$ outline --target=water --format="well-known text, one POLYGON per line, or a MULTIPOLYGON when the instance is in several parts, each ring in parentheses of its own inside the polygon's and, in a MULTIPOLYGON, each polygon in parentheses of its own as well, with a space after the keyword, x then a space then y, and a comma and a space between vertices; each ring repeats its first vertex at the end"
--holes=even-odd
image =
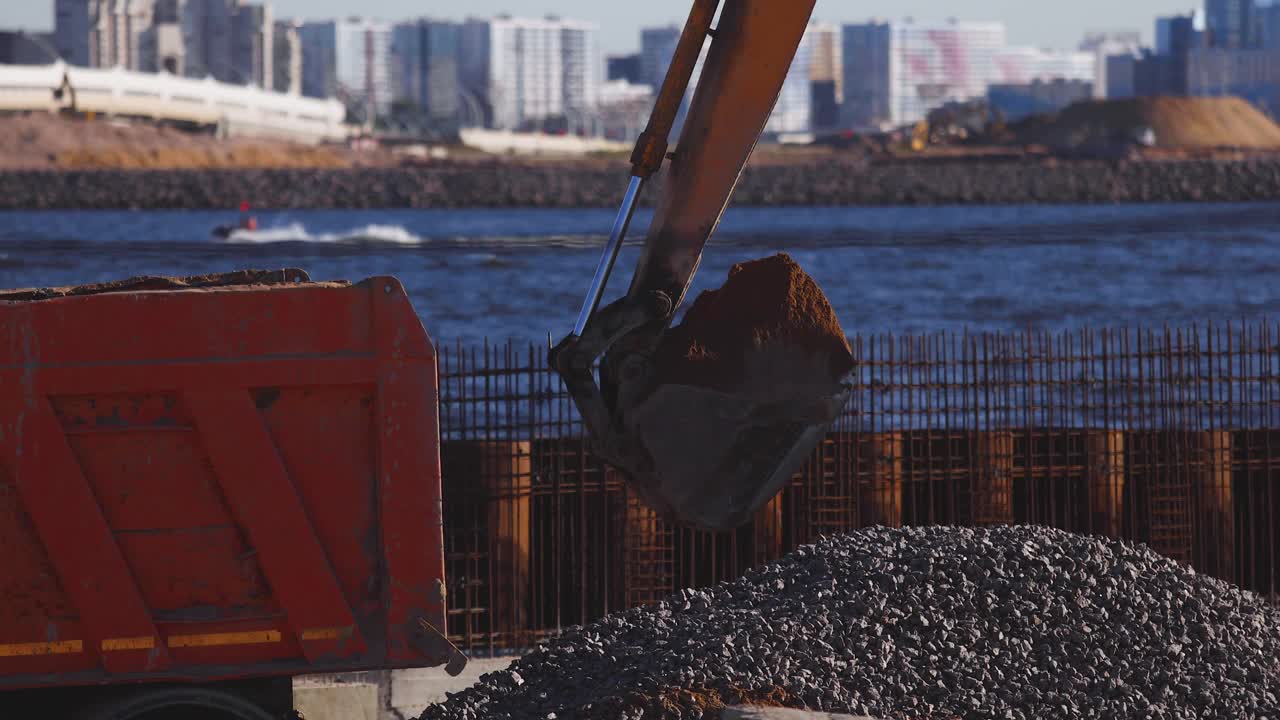
MULTIPOLYGON (((786 250, 823 284, 848 332, 917 333, 965 329, 976 331, 1175 325, 1260 318, 1280 308, 1280 204, 1208 205, 785 209, 731 208, 704 258, 693 292, 720 285, 732 263, 786 250)), ((260 230, 215 241, 210 229, 236 219, 226 212, 0 212, 0 287, 52 286, 95 282, 142 274, 186 275, 246 268, 302 267, 316 279, 351 279, 391 273, 403 280, 433 337, 444 342, 512 339, 543 342, 570 330, 613 218, 608 210, 401 210, 259 212, 260 230)), ((635 241, 625 249, 607 299, 624 291, 639 251, 635 241)), ((650 216, 642 212, 633 226, 633 238, 641 238, 650 216)))

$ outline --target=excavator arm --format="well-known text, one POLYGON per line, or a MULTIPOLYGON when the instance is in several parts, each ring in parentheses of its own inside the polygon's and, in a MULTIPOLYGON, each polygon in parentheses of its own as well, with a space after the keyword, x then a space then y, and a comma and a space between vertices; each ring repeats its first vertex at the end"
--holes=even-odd
POLYGON ((848 397, 847 387, 809 380, 806 362, 789 367, 774 354, 765 364, 782 372, 767 392, 745 388, 736 393, 715 393, 701 388, 660 386, 652 363, 655 350, 668 330, 698 268, 705 245, 718 224, 747 161, 767 123, 807 27, 816 0, 727 0, 713 28, 719 0, 695 0, 649 122, 632 155, 632 178, 573 332, 552 350, 551 363, 564 380, 581 413, 597 454, 623 472, 645 502, 682 524, 716 530, 737 527, 773 496, 820 440, 848 397), (641 256, 626 295, 600 309, 600 302, 642 190, 667 159, 669 163, 641 256), (674 153, 668 153, 667 140, 707 38, 711 44, 674 153), (792 389, 780 398, 777 388, 792 389), (599 359, 599 383, 593 369, 599 359))

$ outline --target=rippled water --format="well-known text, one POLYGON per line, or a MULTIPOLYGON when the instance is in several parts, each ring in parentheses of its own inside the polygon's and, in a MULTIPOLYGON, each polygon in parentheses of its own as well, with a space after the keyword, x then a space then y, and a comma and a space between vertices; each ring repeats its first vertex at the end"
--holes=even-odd
MULTIPOLYGON (((1280 308, 1280 204, 1197 205, 916 208, 730 209, 704 259, 694 292, 721 284, 731 264, 783 250, 793 254, 825 288, 848 332, 930 332, 944 330, 1006 330, 1174 324, 1259 318, 1280 308)), ((210 229, 235 220, 235 214, 208 212, 0 212, 0 287, 25 287, 89 283, 140 274, 192 274, 252 267, 302 266, 317 279, 357 279, 389 273, 403 280, 432 335, 446 342, 514 339, 540 341, 566 333, 572 324, 613 215, 610 211, 589 210, 266 211, 258 215, 261 230, 216 241, 210 229)), ((624 290, 639 249, 633 242, 622 256, 610 296, 624 290)), ((649 219, 643 213, 632 228, 638 239, 649 219)))

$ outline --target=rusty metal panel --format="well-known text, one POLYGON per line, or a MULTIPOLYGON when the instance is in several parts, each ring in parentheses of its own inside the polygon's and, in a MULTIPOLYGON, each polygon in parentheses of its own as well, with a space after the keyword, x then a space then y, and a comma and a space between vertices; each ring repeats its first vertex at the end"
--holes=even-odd
POLYGON ((451 650, 421 628, 445 625, 435 355, 425 331, 396 280, 379 277, 358 285, 250 280, 247 284, 188 287, 180 283, 107 291, 55 293, 47 299, 0 302, 0 379, 9 390, 0 409, 0 544, 9 560, 0 583, 0 688, 196 679, 225 679, 444 664, 451 650))

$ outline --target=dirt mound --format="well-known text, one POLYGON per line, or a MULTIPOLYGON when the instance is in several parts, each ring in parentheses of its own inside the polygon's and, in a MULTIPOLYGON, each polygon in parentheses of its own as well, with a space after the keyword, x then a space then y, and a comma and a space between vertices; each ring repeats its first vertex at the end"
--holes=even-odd
POLYGON ((15 302, 46 300, 58 298, 130 292, 207 288, 223 288, 237 286, 286 284, 291 283, 311 283, 310 276, 302 269, 289 268, 281 270, 260 270, 252 269, 185 277, 151 276, 140 276, 127 279, 80 286, 0 290, 0 301, 15 302))
POLYGON ((1044 145, 1057 150, 1136 142, 1147 127, 1153 132, 1156 147, 1178 149, 1245 148, 1259 150, 1280 150, 1280 127, 1251 104, 1239 98, 1197 98, 1162 97, 1075 103, 1058 114, 1031 118, 1010 128, 1017 143, 1025 145, 1044 145))
POLYGON ((209 134, 190 133, 175 128, 107 119, 77 119, 47 114, 0 116, 0 169, 85 169, 108 168, 149 169, 228 168, 338 168, 360 163, 344 148, 319 147, 280 141, 241 139, 221 140, 209 134))
POLYGON ((660 383, 691 385, 726 391, 735 389, 745 376, 747 358, 753 351, 774 343, 795 345, 829 357, 832 380, 844 376, 853 366, 851 351, 835 312, 816 281, 785 253, 766 258, 734 265, 723 288, 702 293, 687 312, 683 322, 665 335, 655 358, 660 383))

